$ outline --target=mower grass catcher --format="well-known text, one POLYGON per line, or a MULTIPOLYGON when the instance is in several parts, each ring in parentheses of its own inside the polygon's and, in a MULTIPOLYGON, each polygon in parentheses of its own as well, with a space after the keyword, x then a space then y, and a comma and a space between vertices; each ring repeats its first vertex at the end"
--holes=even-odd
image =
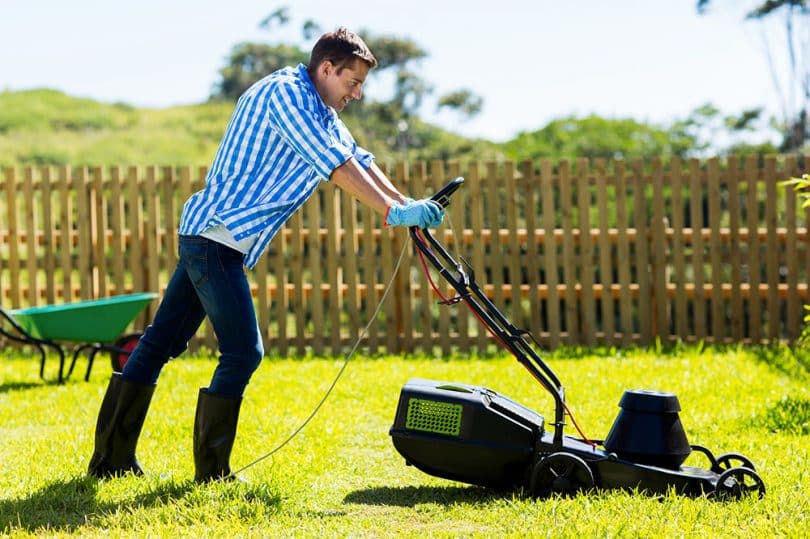
MULTIPOLYGON (((564 435, 566 407, 563 387, 555 374, 537 354, 525 337, 537 344, 528 332, 514 327, 483 293, 476 283, 472 269, 467 265, 465 270, 428 231, 412 227, 410 233, 422 259, 426 259, 459 294, 455 299, 443 298, 445 303, 465 302, 479 320, 503 346, 507 348, 553 398, 555 403, 554 418, 547 432, 545 418, 532 410, 485 387, 423 379, 412 379, 402 388, 394 422, 390 432, 395 447, 408 463, 430 475, 485 487, 526 489, 532 496, 543 497, 553 494, 570 494, 594 488, 614 488, 635 489, 653 494, 663 494, 671 488, 680 494, 735 499, 750 494, 762 497, 766 488, 750 459, 735 453, 726 453, 716 457, 707 448, 689 444, 678 415, 680 405, 675 394, 648 390, 627 390, 619 401, 620 411, 605 440, 592 440, 564 435), (711 466, 707 469, 681 465, 692 451, 698 451, 708 459, 711 466)), ((463 183, 463 178, 456 178, 431 198, 445 207, 449 205, 450 197, 463 183)))

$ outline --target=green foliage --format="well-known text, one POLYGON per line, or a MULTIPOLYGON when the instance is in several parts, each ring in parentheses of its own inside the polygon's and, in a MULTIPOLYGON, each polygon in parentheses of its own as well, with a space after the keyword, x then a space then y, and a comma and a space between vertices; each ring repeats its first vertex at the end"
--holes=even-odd
POLYGON ((0 134, 14 132, 34 133, 53 132, 65 130, 74 131, 95 131, 128 127, 133 120, 133 111, 129 106, 104 104, 88 99, 70 97, 56 90, 40 89, 19 92, 0 91, 0 134))
POLYGON ((792 178, 784 182, 783 185, 788 186, 792 186, 799 194, 799 195, 803 200, 802 207, 810 207, 810 174, 805 174, 799 178, 792 178))
POLYGON ((500 160, 506 157, 499 144, 480 139, 469 139, 443 130, 414 117, 406 117, 398 107, 382 103, 365 104, 361 103, 353 103, 341 116, 360 145, 368 149, 374 153, 378 161, 391 164, 397 161, 428 161, 432 159, 470 161, 500 160))
MULTIPOLYGON (((512 358, 412 357, 356 358, 312 422, 281 451, 240 473, 249 482, 194 485, 191 432, 197 388, 206 384, 217 361, 213 356, 174 360, 163 371, 138 446, 138 457, 147 474, 99 481, 85 477, 97 411, 109 376, 109 367, 98 360, 88 383, 75 379, 62 386, 43 384, 37 377, 37 357, 0 352, 0 463, 0 534, 12 536, 276 537, 294 535, 304 537, 456 536, 475 537, 700 537, 801 537, 806 534, 810 503, 806 466, 810 453, 800 434, 782 429, 772 432, 750 421, 774 409, 806 411, 807 386, 753 358, 747 349, 683 350, 662 355, 652 350, 635 350, 620 357, 579 351, 574 361, 559 353, 549 363, 565 384, 569 405, 586 434, 596 438, 605 436, 618 412, 617 404, 624 389, 644 387, 675 392, 682 406, 680 416, 690 442, 708 447, 717 454, 733 450, 753 460, 768 487, 764 498, 725 503, 670 494, 659 497, 630 492, 610 491, 539 501, 514 493, 479 488, 432 477, 404 464, 388 437, 401 387, 411 376, 486 385, 548 416, 553 402, 512 358)), ((316 405, 340 367, 339 358, 266 359, 255 374, 243 402, 231 465, 238 468, 269 452, 299 426, 316 405)), ((706 458, 694 454, 686 464, 706 468, 706 458)))
MULTIPOLYGON (((810 174, 805 174, 799 178, 795 177, 781 183, 786 186, 791 186, 798 192, 800 197, 803 199, 802 206, 804 208, 810 207, 810 174)), ((805 345, 810 345, 810 305, 804 306, 806 313, 804 319, 806 325, 802 333, 800 342, 805 345)))
POLYGON ((480 112, 483 106, 483 100, 474 94, 468 89, 462 89, 445 95, 440 98, 437 105, 437 109, 448 108, 459 111, 464 115, 468 117, 474 116, 480 112))
POLYGON ((592 115, 584 118, 568 117, 554 120, 537 131, 520 133, 516 138, 504 144, 504 151, 510 159, 532 159, 548 157, 557 159, 582 157, 595 158, 649 158, 655 156, 684 156, 694 143, 692 138, 681 133, 641 123, 632 119, 607 119, 592 115))
MULTIPOLYGON (((353 127, 356 138, 376 142, 368 147, 383 161, 395 158, 444 158, 448 154, 457 159, 477 158, 486 159, 497 157, 493 151, 481 151, 483 143, 464 143, 460 138, 450 139, 440 131, 417 119, 418 112, 425 98, 433 92, 433 86, 419 75, 414 66, 428 55, 427 51, 410 38, 390 35, 378 35, 366 30, 359 30, 359 34, 378 60, 378 67, 369 74, 370 81, 381 81, 380 73, 392 73, 392 97, 386 101, 368 102, 352 106, 353 112, 345 113, 343 117, 353 127), (441 147, 428 149, 426 141, 442 139, 441 147)), ((224 67, 220 71, 220 79, 211 98, 235 101, 250 85, 280 67, 308 62, 308 53, 295 44, 281 43, 270 44, 258 43, 241 43, 234 48, 224 67)), ((484 101, 467 89, 439 97, 439 106, 453 108, 467 118, 479 113, 484 101)), ((286 25, 290 20, 288 7, 280 7, 261 21, 260 27, 269 30, 286 25)), ((320 31, 320 26, 312 20, 306 20, 301 31, 306 40, 314 38, 320 31)))
MULTIPOLYGON (((764 50, 775 92, 781 104, 781 119, 773 119, 772 123, 783 139, 779 147, 780 153, 802 152, 810 147, 810 122, 808 122, 808 112, 810 108, 810 57, 806 53, 808 46, 807 38, 810 33, 810 5, 807 0, 760 0, 752 6, 748 5, 744 19, 762 22, 778 19, 782 25, 782 36, 776 36, 777 49, 782 47, 781 56, 774 54, 775 48, 769 43, 769 39, 774 33, 772 26, 766 31, 763 26, 764 50)), ((711 0, 698 0, 696 6, 699 15, 707 13, 712 2, 711 0)))
POLYGON ((213 103, 159 109, 139 109, 119 104, 106 104, 86 99, 75 98, 53 90, 0 92, 0 166, 49 165, 171 165, 182 164, 205 165, 209 163, 215 152, 228 121, 233 105, 229 103, 213 103))
MULTIPOLYGON (((221 101, 162 109, 139 109, 123 105, 112 105, 71 97, 63 93, 50 90, 0 92, 0 148, 0 166, 55 165, 208 165, 212 159, 233 110, 233 102, 221 101)), ((382 104, 369 104, 355 103, 342 115, 360 144, 374 153, 380 162, 389 163, 402 159, 415 160, 445 159, 472 160, 498 159, 503 157, 497 144, 481 140, 472 140, 452 134, 414 118, 407 121, 408 131, 404 134, 398 129, 399 121, 405 119, 400 109, 382 104)))
POLYGON ((224 99, 234 101, 254 83, 270 73, 286 66, 294 66, 308 61, 308 53, 297 47, 283 44, 273 45, 247 42, 236 45, 233 49, 224 67, 219 70, 221 78, 215 88, 212 99, 224 99))

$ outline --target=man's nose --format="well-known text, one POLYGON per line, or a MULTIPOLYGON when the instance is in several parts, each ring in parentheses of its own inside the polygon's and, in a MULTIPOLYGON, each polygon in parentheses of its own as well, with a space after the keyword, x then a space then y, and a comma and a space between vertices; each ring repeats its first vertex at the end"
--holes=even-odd
POLYGON ((362 86, 358 85, 355 89, 351 95, 353 99, 358 100, 362 99, 362 86))

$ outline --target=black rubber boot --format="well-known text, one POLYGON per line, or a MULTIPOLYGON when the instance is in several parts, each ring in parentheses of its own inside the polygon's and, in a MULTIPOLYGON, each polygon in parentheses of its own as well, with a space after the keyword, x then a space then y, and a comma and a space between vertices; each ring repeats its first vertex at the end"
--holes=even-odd
POLYGON ((200 388, 195 417, 193 441, 195 468, 195 481, 200 483, 230 476, 229 458, 234 442, 242 398, 228 398, 209 393, 207 388, 200 388))
POLYGON ((130 472, 139 475, 144 474, 135 456, 135 449, 155 388, 155 384, 147 385, 130 382, 124 379, 117 372, 112 375, 100 409, 95 432, 95 449, 88 468, 89 475, 101 478, 130 472))

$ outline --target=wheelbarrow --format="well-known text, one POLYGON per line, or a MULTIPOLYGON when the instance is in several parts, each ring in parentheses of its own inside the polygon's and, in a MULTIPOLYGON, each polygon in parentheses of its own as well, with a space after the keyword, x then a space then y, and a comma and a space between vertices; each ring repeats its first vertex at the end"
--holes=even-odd
POLYGON ((158 294, 149 292, 119 295, 107 298, 54 305, 49 305, 6 311, 0 308, 0 335, 12 341, 34 346, 41 355, 40 378, 45 379, 46 348, 52 348, 59 356, 58 384, 71 376, 80 354, 87 351, 88 360, 85 381, 89 378, 96 354, 100 351, 109 351, 113 370, 121 371, 143 332, 121 334, 149 302, 157 298, 158 294), (68 371, 64 372, 66 354, 62 343, 74 343, 72 358, 68 371))

